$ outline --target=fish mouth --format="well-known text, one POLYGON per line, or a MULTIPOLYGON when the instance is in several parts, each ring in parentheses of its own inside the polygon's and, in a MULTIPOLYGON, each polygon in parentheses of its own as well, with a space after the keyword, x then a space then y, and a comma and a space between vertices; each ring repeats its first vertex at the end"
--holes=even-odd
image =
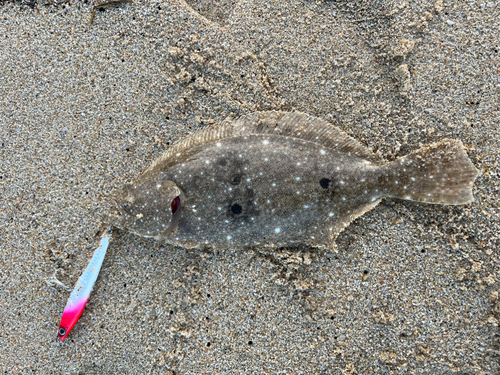
POLYGON ((115 197, 109 197, 108 200, 110 204, 111 202, 112 207, 110 211, 107 215, 105 215, 104 219, 113 225, 118 226, 125 220, 125 212, 115 197))

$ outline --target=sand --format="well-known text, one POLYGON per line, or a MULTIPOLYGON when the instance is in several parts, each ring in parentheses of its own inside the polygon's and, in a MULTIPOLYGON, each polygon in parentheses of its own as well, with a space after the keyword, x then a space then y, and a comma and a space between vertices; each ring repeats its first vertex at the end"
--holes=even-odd
POLYGON ((93 5, 86 2, 0 1, 0 339, 0 367, 5 374, 492 374, 500 374, 500 255, 499 184, 500 163, 500 4, 495 1, 302 1, 242 0, 138 1, 98 11, 89 26, 93 5), (69 291, 53 282, 54 276, 71 290, 98 245, 97 230, 109 206, 104 198, 148 167, 156 157, 186 135, 224 119, 266 109, 304 112, 326 119, 388 160, 447 137, 462 140, 480 174, 474 186, 475 203, 448 207, 385 199, 377 208, 358 219, 339 236, 336 249, 319 250, 302 246, 276 250, 263 249, 185 250, 117 230, 87 308, 66 341, 60 342, 55 335, 69 291))

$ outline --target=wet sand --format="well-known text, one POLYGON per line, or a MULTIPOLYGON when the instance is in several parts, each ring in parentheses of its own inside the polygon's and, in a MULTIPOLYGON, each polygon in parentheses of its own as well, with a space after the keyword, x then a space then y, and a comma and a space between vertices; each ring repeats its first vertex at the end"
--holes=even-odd
POLYGON ((0 291, 0 367, 5 374, 262 374, 498 374, 500 370, 500 258, 499 254, 500 92, 500 5, 494 1, 289 1, 176 1, 128 3, 97 12, 90 26, 92 6, 81 2, 55 4, 0 2, 0 291), (349 226, 338 238, 336 249, 319 250, 302 246, 276 250, 263 249, 187 250, 116 231, 88 307, 67 339, 62 344, 55 335, 69 292, 53 282, 54 276, 71 290, 99 243, 96 235, 102 216, 110 207, 103 198, 147 168, 163 151, 188 134, 229 117, 236 117, 259 110, 297 110, 328 120, 389 161, 442 138, 460 139, 467 147, 470 158, 481 173, 474 186, 475 203, 463 206, 438 206, 388 199, 349 226))

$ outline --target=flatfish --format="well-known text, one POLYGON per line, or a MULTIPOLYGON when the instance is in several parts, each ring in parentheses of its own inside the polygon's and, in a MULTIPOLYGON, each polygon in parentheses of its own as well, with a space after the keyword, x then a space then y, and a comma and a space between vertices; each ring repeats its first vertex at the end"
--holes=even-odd
POLYGON ((479 172, 470 161, 461 141, 446 139, 415 151, 392 162, 385 161, 352 138, 325 121, 302 113, 269 111, 253 113, 235 120, 228 120, 199 132, 183 140, 168 150, 134 181, 113 195, 114 208, 105 218, 106 223, 145 237, 149 237, 190 248, 216 247, 281 246, 302 243, 317 247, 331 247, 338 234, 356 218, 375 207, 383 198, 396 198, 436 204, 457 205, 473 202, 472 185, 479 172))

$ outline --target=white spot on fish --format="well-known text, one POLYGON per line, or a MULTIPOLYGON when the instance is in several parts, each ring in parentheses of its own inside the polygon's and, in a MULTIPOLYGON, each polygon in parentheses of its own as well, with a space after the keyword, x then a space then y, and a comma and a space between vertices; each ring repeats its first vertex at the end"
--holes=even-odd
POLYGON ((281 229, 279 228, 275 228, 275 233, 277 233, 277 234, 281 232, 281 229))

